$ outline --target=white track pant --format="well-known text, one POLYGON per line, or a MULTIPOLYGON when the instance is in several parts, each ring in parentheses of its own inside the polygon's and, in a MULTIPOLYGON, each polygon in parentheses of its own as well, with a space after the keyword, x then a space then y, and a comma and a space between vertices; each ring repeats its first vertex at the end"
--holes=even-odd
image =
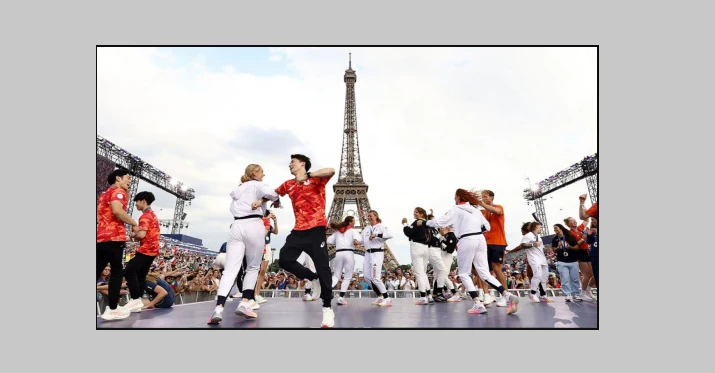
POLYGON ((434 271, 434 277, 437 283, 435 288, 441 290, 444 286, 447 278, 449 266, 445 268, 445 264, 442 255, 443 251, 437 247, 428 247, 429 257, 429 263, 431 263, 434 271))
MULTIPOLYGON (((440 250, 441 254, 441 257, 447 272, 448 276, 453 262, 453 254, 440 250)), ((448 277, 446 278, 445 279, 445 283, 448 289, 451 290, 455 289, 454 284, 448 277)))
POLYGON ((429 260, 429 249, 427 245, 420 243, 410 242, 410 254, 413 268, 416 279, 417 287, 420 292, 426 292, 430 285, 426 271, 427 264, 429 260))
POLYGON ((227 281, 220 281, 217 295, 222 296, 228 296, 231 289, 242 264, 244 256, 246 256, 247 266, 244 277, 243 286, 244 289, 254 289, 260 268, 265 243, 264 236, 264 229, 262 219, 246 219, 236 220, 231 226, 230 234, 227 243, 225 267, 222 277, 227 281))
POLYGON ((349 286, 354 270, 355 263, 354 256, 354 252, 350 251, 340 251, 336 253, 334 261, 333 278, 333 282, 337 282, 344 275, 345 280, 341 284, 340 292, 346 292, 349 286))
POLYGON ((495 277, 491 275, 487 255, 487 246, 485 238, 481 235, 469 236, 459 240, 457 252, 458 270, 458 274, 467 292, 476 291, 475 287, 472 280, 469 276, 473 264, 480 278, 491 285, 495 288, 501 286, 499 281, 495 277))
POLYGON ((366 252, 363 264, 363 272, 365 281, 372 284, 373 287, 376 287, 380 294, 385 294, 387 291, 385 285, 381 279, 381 272, 384 259, 384 252, 376 252, 370 253, 366 252))
POLYGON ((531 290, 539 293, 539 284, 541 284, 544 290, 547 289, 548 275, 548 265, 544 264, 543 265, 539 264, 534 264, 530 262, 530 265, 532 269, 533 275, 531 279, 531 290))

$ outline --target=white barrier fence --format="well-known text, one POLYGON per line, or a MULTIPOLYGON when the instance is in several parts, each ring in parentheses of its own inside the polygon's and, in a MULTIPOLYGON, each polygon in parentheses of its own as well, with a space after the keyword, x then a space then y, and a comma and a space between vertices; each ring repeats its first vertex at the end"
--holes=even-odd
MULTIPOLYGON (((212 301, 216 301, 216 292, 210 293, 203 291, 200 292, 184 293, 176 295, 174 304, 185 304, 212 301)), ((271 289, 269 290, 261 290, 260 295, 266 298, 301 298, 305 293, 305 289, 293 290, 285 290, 271 289)), ((389 297, 398 298, 419 298, 419 290, 388 290, 389 297)), ((371 290, 350 290, 346 292, 346 298, 375 298, 376 294, 371 290)), ((527 297, 530 293, 530 289, 508 289, 508 291, 520 297, 527 297)), ((101 299, 97 301, 97 315, 101 314, 107 305, 107 299, 103 295, 101 299)), ((548 297, 563 296, 561 289, 545 289, 548 297)), ((123 295, 120 299, 120 306, 125 305, 129 299, 129 295, 123 295)), ((339 290, 333 290, 334 299, 338 297, 340 292, 339 290)), ((593 288, 592 293, 597 296, 598 295, 597 288, 593 288)), ((492 296, 496 295, 495 290, 489 289, 492 296)))

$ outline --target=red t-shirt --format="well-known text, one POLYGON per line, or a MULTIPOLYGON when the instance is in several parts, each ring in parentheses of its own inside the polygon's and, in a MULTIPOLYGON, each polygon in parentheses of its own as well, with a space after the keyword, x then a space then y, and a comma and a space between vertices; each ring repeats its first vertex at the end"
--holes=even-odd
POLYGON ((125 212, 128 204, 128 192, 123 189, 112 186, 101 194, 98 200, 97 213, 98 224, 97 231, 97 242, 119 241, 126 242, 126 228, 124 224, 114 216, 111 206, 112 201, 120 201, 125 212))
MULTIPOLYGON (((570 230, 572 234, 573 234, 577 241, 581 240, 583 236, 583 232, 585 228, 583 224, 580 224, 575 231, 572 227, 570 230)), ((584 241, 582 243, 578 245, 578 249, 589 249, 589 244, 584 241)))
POLYGON ((149 209, 144 211, 144 212, 139 219, 139 230, 142 230, 146 231, 146 235, 141 241, 138 252, 148 256, 156 256, 159 254, 160 246, 160 228, 158 220, 153 210, 149 209))
POLYGON ((326 203, 325 188, 330 178, 323 178, 311 177, 305 182, 299 184, 293 179, 286 181, 276 189, 276 193, 282 196, 288 194, 291 200, 294 212, 296 223, 294 230, 307 230, 318 226, 327 227, 327 222, 325 210, 326 203))

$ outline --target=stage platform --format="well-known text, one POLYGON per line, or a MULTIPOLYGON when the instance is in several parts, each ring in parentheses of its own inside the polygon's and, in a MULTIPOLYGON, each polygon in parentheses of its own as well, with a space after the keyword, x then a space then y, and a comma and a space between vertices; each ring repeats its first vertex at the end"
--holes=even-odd
MULTIPOLYGON (((488 314, 474 315, 466 313, 473 303, 469 301, 437 303, 427 306, 414 305, 415 298, 396 298, 390 307, 371 306, 372 298, 348 299, 348 306, 337 306, 333 300, 333 308, 335 315, 335 328, 358 329, 405 328, 444 329, 472 329, 575 328, 598 329, 597 303, 592 301, 572 302, 566 303, 564 297, 554 297, 553 303, 531 303, 527 297, 521 297, 517 313, 506 316, 506 307, 497 307, 494 302, 487 307, 488 314)), ((105 321, 97 317, 96 329, 123 328, 159 329, 166 328, 228 329, 271 329, 320 328, 322 316, 320 301, 307 302, 294 298, 271 298, 256 311, 259 317, 250 321, 233 313, 238 305, 236 300, 226 303, 223 321, 218 325, 206 324, 215 306, 215 301, 177 305, 169 309, 144 310, 139 313, 132 313, 128 318, 121 320, 105 321)))

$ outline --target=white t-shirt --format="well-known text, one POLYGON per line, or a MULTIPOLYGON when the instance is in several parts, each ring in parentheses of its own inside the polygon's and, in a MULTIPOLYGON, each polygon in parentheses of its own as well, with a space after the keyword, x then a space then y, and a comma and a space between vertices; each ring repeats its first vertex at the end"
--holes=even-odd
POLYGON ((327 243, 335 245, 336 250, 345 249, 355 249, 353 240, 356 240, 362 244, 363 238, 358 231, 352 228, 347 230, 343 233, 336 231, 328 238, 327 243))
MULTIPOLYGON (((525 249, 527 254, 527 259, 531 267, 535 267, 533 266, 547 265, 547 261, 543 251, 544 247, 542 246, 540 247, 530 247, 525 249)), ((543 244, 543 241, 537 235, 531 232, 523 236, 521 243, 527 243, 534 242, 538 240, 543 244)))

